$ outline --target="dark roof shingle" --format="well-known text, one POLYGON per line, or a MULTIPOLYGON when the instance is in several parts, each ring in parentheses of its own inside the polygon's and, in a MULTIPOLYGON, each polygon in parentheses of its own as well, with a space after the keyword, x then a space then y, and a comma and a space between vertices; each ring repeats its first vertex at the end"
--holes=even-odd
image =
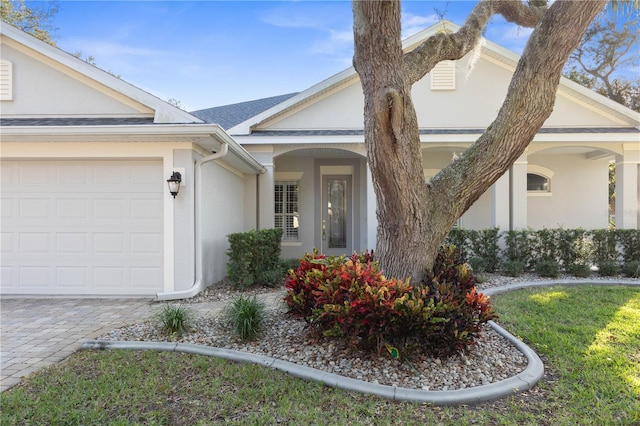
POLYGON ((242 122, 288 99, 298 93, 290 93, 288 94, 248 101, 234 104, 215 107, 194 111, 190 113, 208 123, 220 125, 224 129, 229 129, 242 122))

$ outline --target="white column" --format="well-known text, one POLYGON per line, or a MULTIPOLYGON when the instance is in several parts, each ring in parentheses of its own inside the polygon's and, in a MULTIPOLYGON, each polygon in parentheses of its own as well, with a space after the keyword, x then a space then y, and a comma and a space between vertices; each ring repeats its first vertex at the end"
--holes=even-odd
POLYGON ((254 150, 248 150, 254 158, 255 158, 265 167, 266 172, 260 175, 258 181, 258 204, 257 221, 256 228, 261 229, 274 228, 274 167, 273 150, 271 146, 261 146, 254 150))
POLYGON ((639 207, 640 199, 640 175, 639 171, 640 165, 640 146, 637 144, 623 144, 623 156, 616 156, 616 211, 615 215, 616 223, 616 228, 623 229, 638 229, 640 222, 640 211, 639 207))
POLYGON ((366 215, 367 219, 367 231, 366 250, 375 250, 377 237, 377 228, 378 224, 376 212, 377 206, 377 201, 373 185, 371 172, 367 163, 366 170, 367 170, 366 177, 366 193, 367 199, 366 203, 367 211, 366 215))
POLYGON ((509 178, 509 172, 507 172, 494 183, 491 188, 491 227, 498 227, 503 231, 509 229, 509 207, 510 203, 509 178))
POLYGON ((527 164, 528 166, 527 154, 525 153, 517 160, 512 167, 511 182, 511 226, 513 230, 524 229, 528 228, 528 222, 527 213, 528 209, 527 202, 527 164))

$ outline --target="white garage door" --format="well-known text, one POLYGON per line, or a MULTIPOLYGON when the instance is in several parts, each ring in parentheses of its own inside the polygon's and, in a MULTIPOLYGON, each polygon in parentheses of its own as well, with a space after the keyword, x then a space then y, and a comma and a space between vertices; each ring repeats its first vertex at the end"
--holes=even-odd
POLYGON ((17 161, 0 161, 2 170, 1 193, 1 293, 6 294, 110 295, 150 295, 162 290, 163 264, 163 213, 162 209, 164 185, 161 161, 84 160, 46 161, 27 160, 17 161))

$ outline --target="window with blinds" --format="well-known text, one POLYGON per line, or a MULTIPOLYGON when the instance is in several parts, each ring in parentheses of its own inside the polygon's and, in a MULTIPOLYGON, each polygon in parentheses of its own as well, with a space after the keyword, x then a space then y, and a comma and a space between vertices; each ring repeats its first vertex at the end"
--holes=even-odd
POLYGON ((275 181, 274 199, 275 227, 283 230, 283 234, 282 241, 300 241, 299 222, 299 182, 295 181, 275 181))

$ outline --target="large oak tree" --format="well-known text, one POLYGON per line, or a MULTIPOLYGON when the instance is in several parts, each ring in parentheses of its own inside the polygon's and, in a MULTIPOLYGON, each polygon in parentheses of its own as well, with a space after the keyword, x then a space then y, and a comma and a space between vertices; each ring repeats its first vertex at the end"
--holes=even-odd
POLYGON ((376 255, 387 276, 421 278, 434 261, 438 248, 458 219, 523 153, 552 111, 562 70, 570 54, 579 44, 590 23, 606 5, 607 0, 568 1, 558 0, 548 7, 546 0, 523 2, 519 0, 480 1, 474 8, 461 28, 455 33, 439 33, 429 38, 411 52, 403 52, 401 39, 400 0, 353 0, 355 54, 354 65, 360 77, 365 99, 364 114, 364 131, 367 156, 377 200, 378 225, 376 255), (520 26, 534 28, 515 70, 504 102, 495 119, 472 146, 428 182, 424 181, 418 123, 411 96, 411 87, 441 61, 459 59, 476 47, 489 20, 497 14, 520 26))

